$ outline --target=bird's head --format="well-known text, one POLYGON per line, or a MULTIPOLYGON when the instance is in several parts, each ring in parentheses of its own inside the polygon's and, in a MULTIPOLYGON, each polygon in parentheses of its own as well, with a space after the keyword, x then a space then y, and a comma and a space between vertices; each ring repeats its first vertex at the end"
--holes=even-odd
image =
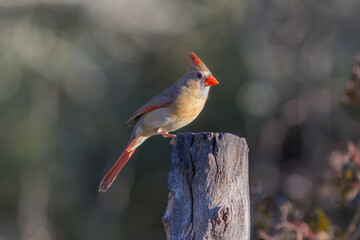
POLYGON ((189 54, 192 64, 188 69, 188 73, 187 75, 191 81, 196 83, 200 88, 200 92, 203 97, 207 98, 208 93, 210 86, 215 85, 220 83, 215 79, 215 78, 210 71, 202 61, 195 53, 191 52, 189 54))

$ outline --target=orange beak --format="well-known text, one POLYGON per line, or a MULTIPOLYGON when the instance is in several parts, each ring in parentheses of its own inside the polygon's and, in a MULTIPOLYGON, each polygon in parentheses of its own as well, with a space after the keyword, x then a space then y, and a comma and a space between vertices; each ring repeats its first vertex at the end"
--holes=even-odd
POLYGON ((209 75, 204 82, 204 85, 207 86, 211 86, 216 84, 220 84, 219 83, 212 75, 209 75))

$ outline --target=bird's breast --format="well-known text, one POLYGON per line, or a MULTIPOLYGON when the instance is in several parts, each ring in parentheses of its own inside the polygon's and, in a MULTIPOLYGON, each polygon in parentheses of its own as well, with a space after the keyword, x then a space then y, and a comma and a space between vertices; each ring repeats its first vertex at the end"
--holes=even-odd
POLYGON ((206 101, 200 98, 196 98, 191 96, 186 97, 188 98, 183 98, 178 100, 174 105, 174 113, 177 117, 185 119, 192 119, 197 117, 203 108, 206 101))
POLYGON ((145 133, 142 134, 149 136, 155 134, 154 129, 159 129, 160 127, 161 131, 168 132, 174 131, 185 126, 194 120, 199 114, 203 108, 205 103, 206 99, 189 94, 185 94, 178 95, 178 96, 174 102, 170 106, 158 109, 145 114, 140 120, 137 125, 141 126, 141 131, 145 133))
POLYGON ((183 126, 187 125, 188 124, 196 118, 202 110, 204 106, 206 100, 200 97, 197 97, 190 94, 183 94, 178 97, 170 107, 173 111, 173 117, 183 126))

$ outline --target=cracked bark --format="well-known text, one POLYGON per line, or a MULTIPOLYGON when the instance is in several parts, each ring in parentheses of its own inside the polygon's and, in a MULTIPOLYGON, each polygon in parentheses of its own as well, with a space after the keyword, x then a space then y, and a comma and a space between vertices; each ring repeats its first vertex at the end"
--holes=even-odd
POLYGON ((172 168, 168 177, 169 198, 163 221, 167 240, 196 240, 200 239, 215 240, 222 239, 233 240, 250 240, 250 213, 248 171, 248 147, 245 139, 229 133, 184 133, 177 135, 177 140, 172 153, 172 168))

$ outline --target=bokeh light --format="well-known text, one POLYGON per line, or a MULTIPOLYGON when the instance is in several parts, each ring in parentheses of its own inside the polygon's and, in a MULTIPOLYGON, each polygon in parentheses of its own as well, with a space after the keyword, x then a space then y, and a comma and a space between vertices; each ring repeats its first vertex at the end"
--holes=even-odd
MULTIPOLYGON (((279 0, 261 1, 212 1, 118 0, 93 1, 43 0, 17 1, 3 0, 0 6, 0 239, 165 239, 161 220, 167 201, 167 174, 171 167, 171 148, 165 139, 154 137, 145 142, 134 155, 107 193, 99 194, 97 190, 99 182, 126 145, 131 131, 125 124, 129 116, 140 106, 156 94, 172 84, 184 74, 189 64, 187 53, 193 50, 201 57, 221 84, 212 88, 209 101, 200 115, 195 121, 177 132, 194 131, 231 132, 247 139, 250 150, 250 178, 267 194, 282 193, 305 209, 314 209, 320 205, 332 213, 337 205, 339 197, 330 185, 320 185, 318 175, 332 177, 325 170, 337 165, 348 140, 358 141, 359 137, 359 108, 349 109, 341 104, 355 54, 360 50, 360 4, 357 0, 343 1, 283 1, 279 0)), ((348 218, 346 213, 336 212, 336 224, 345 225, 348 218)))

